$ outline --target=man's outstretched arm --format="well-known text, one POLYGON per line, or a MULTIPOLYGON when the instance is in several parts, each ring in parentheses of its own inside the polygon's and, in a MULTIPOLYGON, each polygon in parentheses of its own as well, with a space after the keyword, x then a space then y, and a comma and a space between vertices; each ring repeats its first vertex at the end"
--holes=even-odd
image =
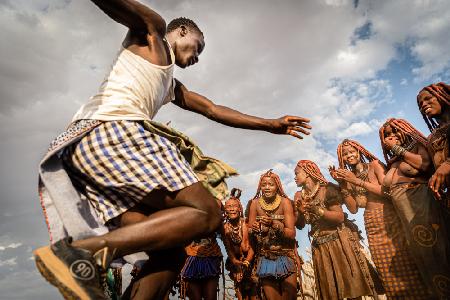
POLYGON ((157 34, 163 37, 166 31, 166 24, 164 19, 157 13, 153 10, 137 1, 133 0, 90 0, 94 3, 105 13, 114 20, 124 25, 132 30, 143 31, 152 34, 157 34))
POLYGON ((198 113, 210 119, 225 125, 238 128, 267 131, 277 134, 287 134, 302 139, 301 134, 308 135, 311 128, 308 124, 309 120, 305 118, 294 116, 285 116, 278 119, 266 119, 248 115, 227 107, 215 104, 210 100, 203 96, 194 92, 190 91, 180 82, 176 79, 175 96, 173 103, 182 108, 190 111, 198 113))

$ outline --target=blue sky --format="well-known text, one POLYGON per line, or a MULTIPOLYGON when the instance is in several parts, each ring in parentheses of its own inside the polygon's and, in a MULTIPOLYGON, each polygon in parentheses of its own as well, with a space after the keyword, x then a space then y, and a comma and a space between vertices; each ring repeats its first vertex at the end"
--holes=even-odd
MULTIPOLYGON (((237 169, 241 175, 229 181, 229 186, 242 188, 244 204, 254 195, 260 173, 272 168, 281 175, 286 192, 292 197, 297 189, 293 181, 293 170, 298 159, 309 159, 317 162, 325 173, 328 164, 336 164, 335 151, 337 144, 344 138, 356 139, 381 158, 377 129, 387 117, 403 117, 427 134, 426 128, 416 106, 416 94, 424 86, 437 81, 450 82, 450 20, 450 7, 445 0, 354 1, 348 0, 288 0, 274 4, 268 0, 229 1, 211 0, 171 0, 167 1, 142 1, 155 9, 167 20, 180 16, 188 16, 195 20, 205 33, 206 46, 198 64, 185 70, 176 70, 175 76, 189 88, 208 97, 217 103, 235 108, 249 114, 272 118, 290 114, 311 118, 313 133, 302 141, 266 133, 229 128, 182 110, 170 104, 161 109, 155 120, 163 122, 172 121, 171 125, 187 134, 197 142, 206 154, 224 160, 237 169)), ((50 141, 65 128, 75 112, 97 89, 112 62, 126 32, 124 27, 112 21, 89 1, 7 0, 0 2, 0 37, 4 42, 0 44, 0 151, 1 155, 0 264, 0 290, 2 299, 59 299, 57 292, 39 277, 31 257, 31 250, 47 243, 48 238, 37 194, 37 166, 50 141)), ((298 233, 302 254, 309 243, 303 230, 298 233)), ((359 227, 363 230, 362 215, 356 216, 359 227)))

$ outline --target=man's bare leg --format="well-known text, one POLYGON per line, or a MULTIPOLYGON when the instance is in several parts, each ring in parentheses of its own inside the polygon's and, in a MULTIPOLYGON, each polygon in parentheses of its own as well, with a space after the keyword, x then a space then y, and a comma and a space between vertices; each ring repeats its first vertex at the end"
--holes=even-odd
POLYGON ((183 246, 196 238, 207 236, 216 230, 221 223, 221 215, 219 207, 215 199, 199 182, 179 191, 169 192, 158 190, 151 193, 145 202, 158 210, 146 219, 138 223, 119 228, 101 236, 71 242, 66 240, 59 241, 49 247, 43 247, 35 250, 34 253, 37 266, 44 277, 52 284, 57 287, 66 299, 78 298, 83 299, 104 299, 100 285, 99 274, 95 271, 93 254, 100 250, 111 249, 115 253, 115 257, 120 257, 125 255, 143 251, 153 251, 176 248, 183 246))
MULTIPOLYGON (((124 299, 169 299, 167 295, 170 289, 175 282, 185 262, 186 256, 184 248, 176 248, 165 250, 152 252, 148 252, 149 259, 142 267, 138 274, 132 281, 123 295, 124 299)), ((149 215, 156 211, 143 204, 139 204, 134 207, 120 216, 120 226, 122 227, 145 221, 149 215)))
POLYGON ((216 230, 221 223, 221 212, 216 200, 200 183, 196 183, 179 191, 173 192, 169 192, 158 190, 151 193, 144 202, 146 204, 160 210, 152 214, 144 221, 114 230, 104 235, 76 241, 72 243, 73 246, 85 249, 93 253, 105 247, 116 250, 116 256, 118 257, 142 251, 150 251, 166 249, 182 246, 196 238, 206 236, 216 230))
POLYGON ((176 249, 165 250, 149 253, 150 258, 147 263, 143 266, 136 279, 132 280, 132 286, 130 286, 130 299, 136 300, 157 299, 163 299, 175 282, 183 266, 186 256, 185 252, 183 248, 174 248, 176 249))

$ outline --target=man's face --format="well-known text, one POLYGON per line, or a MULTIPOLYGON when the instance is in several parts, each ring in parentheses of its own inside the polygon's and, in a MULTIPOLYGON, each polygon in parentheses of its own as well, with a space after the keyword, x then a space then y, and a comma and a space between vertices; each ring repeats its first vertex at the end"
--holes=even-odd
POLYGON ((261 182, 261 191, 264 198, 271 198, 275 197, 278 191, 278 189, 276 183, 274 179, 268 176, 264 176, 261 182))
POLYGON ((432 117, 439 116, 442 112, 442 108, 440 103, 439 102, 436 97, 429 93, 428 91, 424 90, 419 94, 418 99, 418 104, 420 111, 426 115, 428 117, 432 117))
POLYGON ((179 30, 179 36, 176 42, 175 62, 180 68, 185 68, 194 64, 199 61, 199 56, 203 50, 205 46, 204 38, 201 33, 195 30, 190 30, 183 26, 179 30))
POLYGON ((345 164, 353 166, 359 163, 360 162, 360 158, 359 151, 350 145, 344 145, 342 149, 342 158, 345 164))
POLYGON ((226 216, 230 219, 236 219, 236 218, 240 217, 241 210, 240 203, 236 200, 232 198, 225 203, 225 212, 226 216))

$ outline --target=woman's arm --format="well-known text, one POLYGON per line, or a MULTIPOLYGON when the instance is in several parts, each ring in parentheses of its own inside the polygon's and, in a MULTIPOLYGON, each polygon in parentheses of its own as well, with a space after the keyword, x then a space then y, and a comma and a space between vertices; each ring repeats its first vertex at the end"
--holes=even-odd
POLYGON ((203 96, 194 92, 190 91, 180 82, 176 79, 175 96, 174 104, 184 109, 198 113, 212 120, 225 125, 238 128, 266 131, 277 134, 287 134, 302 139, 301 134, 308 135, 311 128, 308 124, 309 120, 301 117, 293 116, 287 116, 277 119, 266 119, 244 114, 238 111, 222 105, 217 105, 210 100, 203 96))
POLYGON ((283 203, 284 223, 284 227, 283 232, 285 237, 293 239, 295 238, 295 228, 294 223, 295 225, 295 220, 293 208, 290 200, 286 198, 283 198, 282 203, 283 203))
POLYGON ((254 228, 253 230, 254 225, 257 225, 256 218, 257 214, 256 209, 256 205, 255 201, 251 201, 250 209, 249 213, 248 230, 249 234, 254 234, 254 228))
POLYGON ((406 151, 403 157, 404 162, 408 163, 409 165, 418 170, 423 171, 428 171, 430 167, 430 158, 428 152, 426 148, 420 144, 417 144, 418 149, 417 153, 409 152, 411 151, 406 151))
POLYGON ((351 195, 349 190, 344 190, 343 189, 342 194, 343 201, 350 213, 355 214, 357 213, 358 209, 359 208, 357 203, 353 196, 351 195))
MULTIPOLYGON (((369 168, 371 167, 374 168, 374 171, 377 178, 377 182, 373 182, 365 181, 356 177, 356 175, 350 171, 345 169, 339 169, 335 171, 339 179, 345 181, 349 184, 351 184, 355 186, 359 186, 365 189, 371 193, 381 196, 382 194, 380 180, 384 180, 384 168, 378 160, 376 164, 375 162, 370 163, 369 168)), ((357 213, 352 211, 354 209, 354 204, 348 193, 343 192, 344 200, 351 213, 357 213)))
POLYGON ((338 170, 342 170, 343 169, 338 169, 333 165, 334 166, 329 166, 329 171, 332 178, 337 181, 339 186, 341 195, 344 202, 347 208, 352 214, 356 214, 358 210, 358 205, 351 193, 351 184, 347 181, 345 179, 346 175, 342 177, 338 175, 338 170))
POLYGON ((322 220, 332 224, 340 224, 345 221, 344 220, 344 214, 341 205, 337 204, 333 204, 335 205, 331 205, 324 210, 324 213, 322 217, 322 220))
POLYGON ((300 230, 304 228, 306 224, 306 221, 304 216, 304 212, 302 204, 301 194, 300 192, 296 192, 294 196, 294 206, 297 212, 296 215, 295 226, 300 230))
POLYGON ((254 255, 254 251, 252 246, 249 240, 248 229, 246 224, 244 222, 243 225, 243 245, 245 242, 245 248, 243 249, 246 249, 247 253, 245 260, 249 261, 250 263, 253 259, 254 255))

